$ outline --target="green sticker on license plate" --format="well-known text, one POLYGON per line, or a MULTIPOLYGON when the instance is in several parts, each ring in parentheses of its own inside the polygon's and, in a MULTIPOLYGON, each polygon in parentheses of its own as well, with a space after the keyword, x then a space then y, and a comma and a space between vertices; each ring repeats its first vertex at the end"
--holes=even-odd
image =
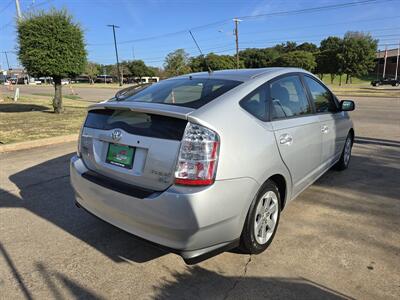
POLYGON ((133 159, 135 151, 135 148, 129 146, 117 144, 110 143, 109 146, 106 159, 106 162, 111 164, 114 165, 129 169, 131 169, 133 165, 133 159))

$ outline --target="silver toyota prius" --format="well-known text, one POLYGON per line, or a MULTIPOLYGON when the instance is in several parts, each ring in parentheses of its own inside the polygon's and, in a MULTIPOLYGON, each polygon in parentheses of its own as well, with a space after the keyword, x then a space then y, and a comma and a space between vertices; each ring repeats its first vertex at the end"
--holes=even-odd
POLYGON ((71 180, 76 196, 76 204, 96 216, 134 235, 177 253, 189 264, 194 263, 231 248, 238 247, 245 253, 261 253, 269 246, 277 230, 281 212, 287 204, 332 167, 341 170, 348 168, 354 137, 354 128, 347 111, 354 110, 354 102, 349 100, 341 101, 314 75, 301 69, 291 68, 262 68, 195 73, 168 79, 146 87, 123 90, 110 100, 90 106, 80 135, 77 154, 70 161, 71 180))

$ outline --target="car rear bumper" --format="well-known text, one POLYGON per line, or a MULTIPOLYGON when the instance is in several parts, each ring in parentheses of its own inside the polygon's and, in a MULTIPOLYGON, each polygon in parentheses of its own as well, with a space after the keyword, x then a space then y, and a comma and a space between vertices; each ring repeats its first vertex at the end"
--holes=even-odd
POLYGON ((242 178, 229 180, 217 181, 212 186, 202 187, 195 187, 173 186, 162 192, 155 192, 143 198, 138 198, 106 187, 85 178, 84 174, 89 172, 81 159, 75 156, 71 160, 70 168, 71 182, 76 194, 76 201, 80 206, 101 219, 134 235, 167 248, 171 251, 179 254, 188 262, 195 262, 198 257, 237 245, 249 206, 258 188, 258 183, 250 178, 242 178))

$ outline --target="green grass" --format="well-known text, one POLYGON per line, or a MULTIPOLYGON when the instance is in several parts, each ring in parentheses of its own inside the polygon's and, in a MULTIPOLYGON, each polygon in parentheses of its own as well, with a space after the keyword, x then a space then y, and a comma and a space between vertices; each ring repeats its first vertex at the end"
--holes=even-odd
POLYGON ((60 114, 53 113, 52 103, 49 99, 22 97, 17 102, 13 102, 10 98, 6 98, 4 102, 0 102, 0 143, 5 144, 26 141, 56 136, 78 133, 86 114, 86 109, 89 103, 84 101, 64 99, 64 113, 60 114))
MULTIPOLYGON (((345 83, 346 79, 346 75, 343 75, 342 78, 342 86, 346 86, 363 85, 369 85, 371 81, 373 78, 369 76, 368 76, 361 78, 354 77, 352 78, 352 82, 348 84, 345 83)), ((335 76, 333 83, 331 83, 331 79, 330 74, 324 74, 322 81, 326 84, 328 85, 335 86, 339 86, 340 81, 340 77, 339 76, 335 76)))
POLYGON ((331 83, 331 79, 329 74, 325 74, 322 80, 326 85, 330 87, 335 94, 339 96, 343 96, 378 97, 400 97, 400 89, 389 86, 375 87, 371 86, 370 83, 376 76, 367 76, 360 78, 352 77, 352 83, 347 84, 345 83, 346 75, 342 75, 342 85, 339 85, 339 76, 335 76, 333 83, 331 83))
MULTIPOLYGON (((77 100, 82 99, 82 98, 76 95, 63 95, 63 98, 74 100, 77 100)), ((54 97, 54 94, 46 93, 32 93, 32 95, 41 96, 50 97, 54 97)))

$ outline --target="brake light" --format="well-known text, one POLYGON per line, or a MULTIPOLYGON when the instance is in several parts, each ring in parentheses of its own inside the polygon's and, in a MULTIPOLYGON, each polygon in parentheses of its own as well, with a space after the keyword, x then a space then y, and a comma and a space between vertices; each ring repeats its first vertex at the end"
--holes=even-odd
POLYGON ((220 143, 218 134, 212 130, 197 124, 193 124, 189 122, 186 127, 182 141, 175 173, 175 184, 197 186, 212 185, 215 179, 217 164, 218 160, 219 144, 220 143))

